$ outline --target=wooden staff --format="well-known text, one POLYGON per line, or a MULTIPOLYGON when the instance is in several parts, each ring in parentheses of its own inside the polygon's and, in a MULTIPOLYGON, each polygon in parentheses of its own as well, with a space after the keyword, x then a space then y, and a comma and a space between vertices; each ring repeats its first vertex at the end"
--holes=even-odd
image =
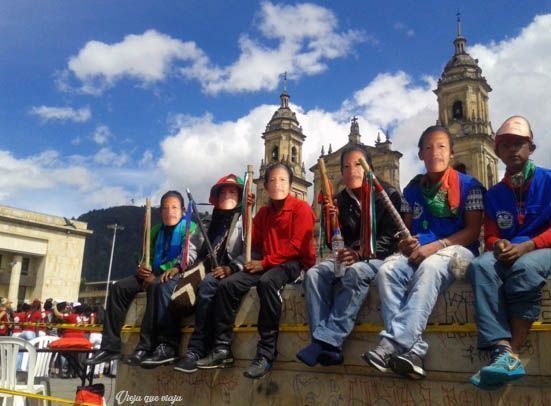
MULTIPOLYGON (((323 199, 328 201, 328 208, 333 208, 333 202, 331 192, 330 183, 327 172, 324 160, 323 158, 319 158, 318 162, 320 171, 322 195, 325 198, 323 199)), ((330 215, 331 228, 335 229, 334 228, 338 227, 338 221, 335 215, 330 215)), ((329 214, 329 209, 326 213, 329 214)))
POLYGON ((247 165, 247 175, 245 188, 246 192, 245 194, 246 202, 245 200, 246 208, 246 223, 245 246, 245 263, 252 261, 252 206, 248 204, 248 198, 252 191, 253 178, 254 174, 253 169, 253 165, 247 165))
POLYGON ((146 199, 146 204, 145 227, 145 268, 148 269, 150 268, 150 249, 151 227, 151 200, 148 196, 146 199))
POLYGON ((360 163, 366 173, 366 175, 371 172, 373 176, 373 182, 375 186, 376 191, 380 194, 383 199, 383 203, 385 207, 389 212, 395 223, 399 229, 398 236, 401 238, 408 238, 412 236, 409 231, 398 212, 391 201, 386 192, 380 183, 372 170, 366 160, 362 157, 360 157, 360 163))

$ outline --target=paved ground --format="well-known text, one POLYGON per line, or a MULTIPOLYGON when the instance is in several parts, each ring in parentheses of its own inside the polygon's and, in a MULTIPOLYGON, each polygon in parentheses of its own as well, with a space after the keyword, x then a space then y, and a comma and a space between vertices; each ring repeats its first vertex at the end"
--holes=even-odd
MULTIPOLYGON (((69 400, 74 400, 77 386, 80 386, 80 379, 67 379, 53 378, 50 380, 51 388, 51 394, 53 396, 69 400)), ((99 378, 94 380, 94 383, 103 383, 105 387, 105 399, 108 406, 116 405, 115 399, 115 386, 116 378, 105 378, 99 378)))

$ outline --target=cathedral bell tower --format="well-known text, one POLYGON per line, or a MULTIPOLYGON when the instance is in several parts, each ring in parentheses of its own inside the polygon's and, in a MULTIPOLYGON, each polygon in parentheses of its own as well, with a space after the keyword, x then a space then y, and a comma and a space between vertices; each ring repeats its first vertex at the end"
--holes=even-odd
POLYGON ((455 53, 445 67, 434 92, 437 96, 439 111, 438 124, 445 126, 450 129, 454 142, 454 152, 453 165, 464 164, 468 174, 475 177, 487 188, 491 186, 497 182, 497 165, 498 159, 494 151, 494 134, 489 120, 488 95, 492 90, 483 76, 477 60, 472 58, 466 51, 466 38, 462 37, 460 16, 458 14, 457 23, 457 35, 454 42, 455 53))
POLYGON ((289 108, 289 101, 290 97, 286 88, 286 78, 284 78, 284 91, 280 96, 280 107, 275 111, 262 136, 265 148, 264 155, 260 168, 260 177, 254 180, 257 187, 256 202, 256 208, 257 210, 268 202, 268 194, 264 187, 264 175, 266 167, 274 163, 279 162, 285 163, 293 169, 294 178, 291 187, 291 195, 303 200, 307 200, 307 189, 312 184, 305 179, 306 173, 302 155, 302 146, 306 137, 303 133, 302 127, 300 126, 295 113, 289 108))

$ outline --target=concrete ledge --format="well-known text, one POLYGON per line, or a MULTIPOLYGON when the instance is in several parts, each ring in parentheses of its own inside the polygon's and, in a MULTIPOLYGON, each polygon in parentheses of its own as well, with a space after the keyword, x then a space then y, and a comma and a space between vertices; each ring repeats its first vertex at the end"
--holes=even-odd
MULTIPOLYGON (((426 333, 425 337, 430 346, 426 362, 429 377, 422 381, 411 381, 399 378, 392 374, 384 375, 367 366, 361 358, 362 353, 374 347, 378 341, 378 333, 353 332, 344 346, 345 363, 341 366, 328 368, 320 366, 309 368, 296 361, 295 353, 310 342, 308 331, 281 333, 278 344, 279 356, 272 373, 258 383, 241 376, 243 371, 254 356, 258 337, 254 329, 236 332, 233 350, 236 361, 235 367, 227 370, 203 371, 190 375, 175 372, 169 367, 147 370, 120 365, 116 391, 128 390, 130 394, 146 395, 157 394, 183 394, 195 404, 337 404, 480 404, 484 402, 506 404, 551 404, 551 332, 532 332, 521 357, 527 368, 528 377, 499 391, 489 393, 481 392, 468 383, 469 377, 488 361, 488 354, 476 350, 476 333, 426 333)), ((473 295, 469 283, 461 281, 455 283, 439 300, 430 318, 429 323, 474 323, 473 295)), ((302 285, 287 285, 283 293, 283 305, 282 324, 306 324, 307 316, 302 285)), ((358 316, 357 323, 382 324, 377 288, 373 286, 358 316)), ((238 325, 256 325, 259 301, 253 288, 242 302, 236 321, 238 325)), ((139 324, 145 304, 143 293, 133 303, 126 320, 127 324, 139 324)), ((551 323, 551 293, 547 285, 543 293, 541 321, 551 323)), ((124 334, 124 353, 131 353, 137 342, 138 334, 124 334)), ((190 333, 183 334, 180 352, 184 352, 190 333)), ((183 326, 193 325, 193 316, 182 321, 183 326)))

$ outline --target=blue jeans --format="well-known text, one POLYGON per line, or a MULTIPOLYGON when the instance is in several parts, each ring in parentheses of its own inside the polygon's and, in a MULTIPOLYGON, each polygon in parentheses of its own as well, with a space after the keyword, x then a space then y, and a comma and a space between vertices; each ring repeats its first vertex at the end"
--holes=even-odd
POLYGON ((399 352, 411 351, 421 357, 425 356, 428 350, 428 345, 423 339, 422 335, 439 294, 443 293, 455 279, 454 275, 448 270, 448 264, 452 255, 456 254, 462 258, 472 260, 473 254, 466 248, 458 245, 454 245, 443 249, 425 259, 419 266, 410 265, 408 258, 401 254, 396 254, 387 258, 379 270, 376 280, 381 302, 381 310, 385 328, 379 335, 386 341, 393 344, 395 350, 399 352))
POLYGON ((490 348, 500 340, 508 340, 512 339, 509 323, 509 319, 518 319, 532 321, 538 320, 540 311, 541 289, 551 274, 551 249, 539 249, 528 253, 519 258, 513 265, 509 266, 497 262, 492 252, 486 253, 474 261, 469 268, 470 277, 475 297, 476 320, 478 328, 478 348, 483 349, 490 348))
POLYGON ((309 323, 313 338, 340 348, 354 327, 357 315, 368 292, 369 284, 375 277, 378 267, 382 264, 381 260, 360 261, 346 268, 345 273, 340 279, 336 277, 334 271, 334 258, 324 261, 308 270, 305 275, 304 284, 306 295, 309 323))

